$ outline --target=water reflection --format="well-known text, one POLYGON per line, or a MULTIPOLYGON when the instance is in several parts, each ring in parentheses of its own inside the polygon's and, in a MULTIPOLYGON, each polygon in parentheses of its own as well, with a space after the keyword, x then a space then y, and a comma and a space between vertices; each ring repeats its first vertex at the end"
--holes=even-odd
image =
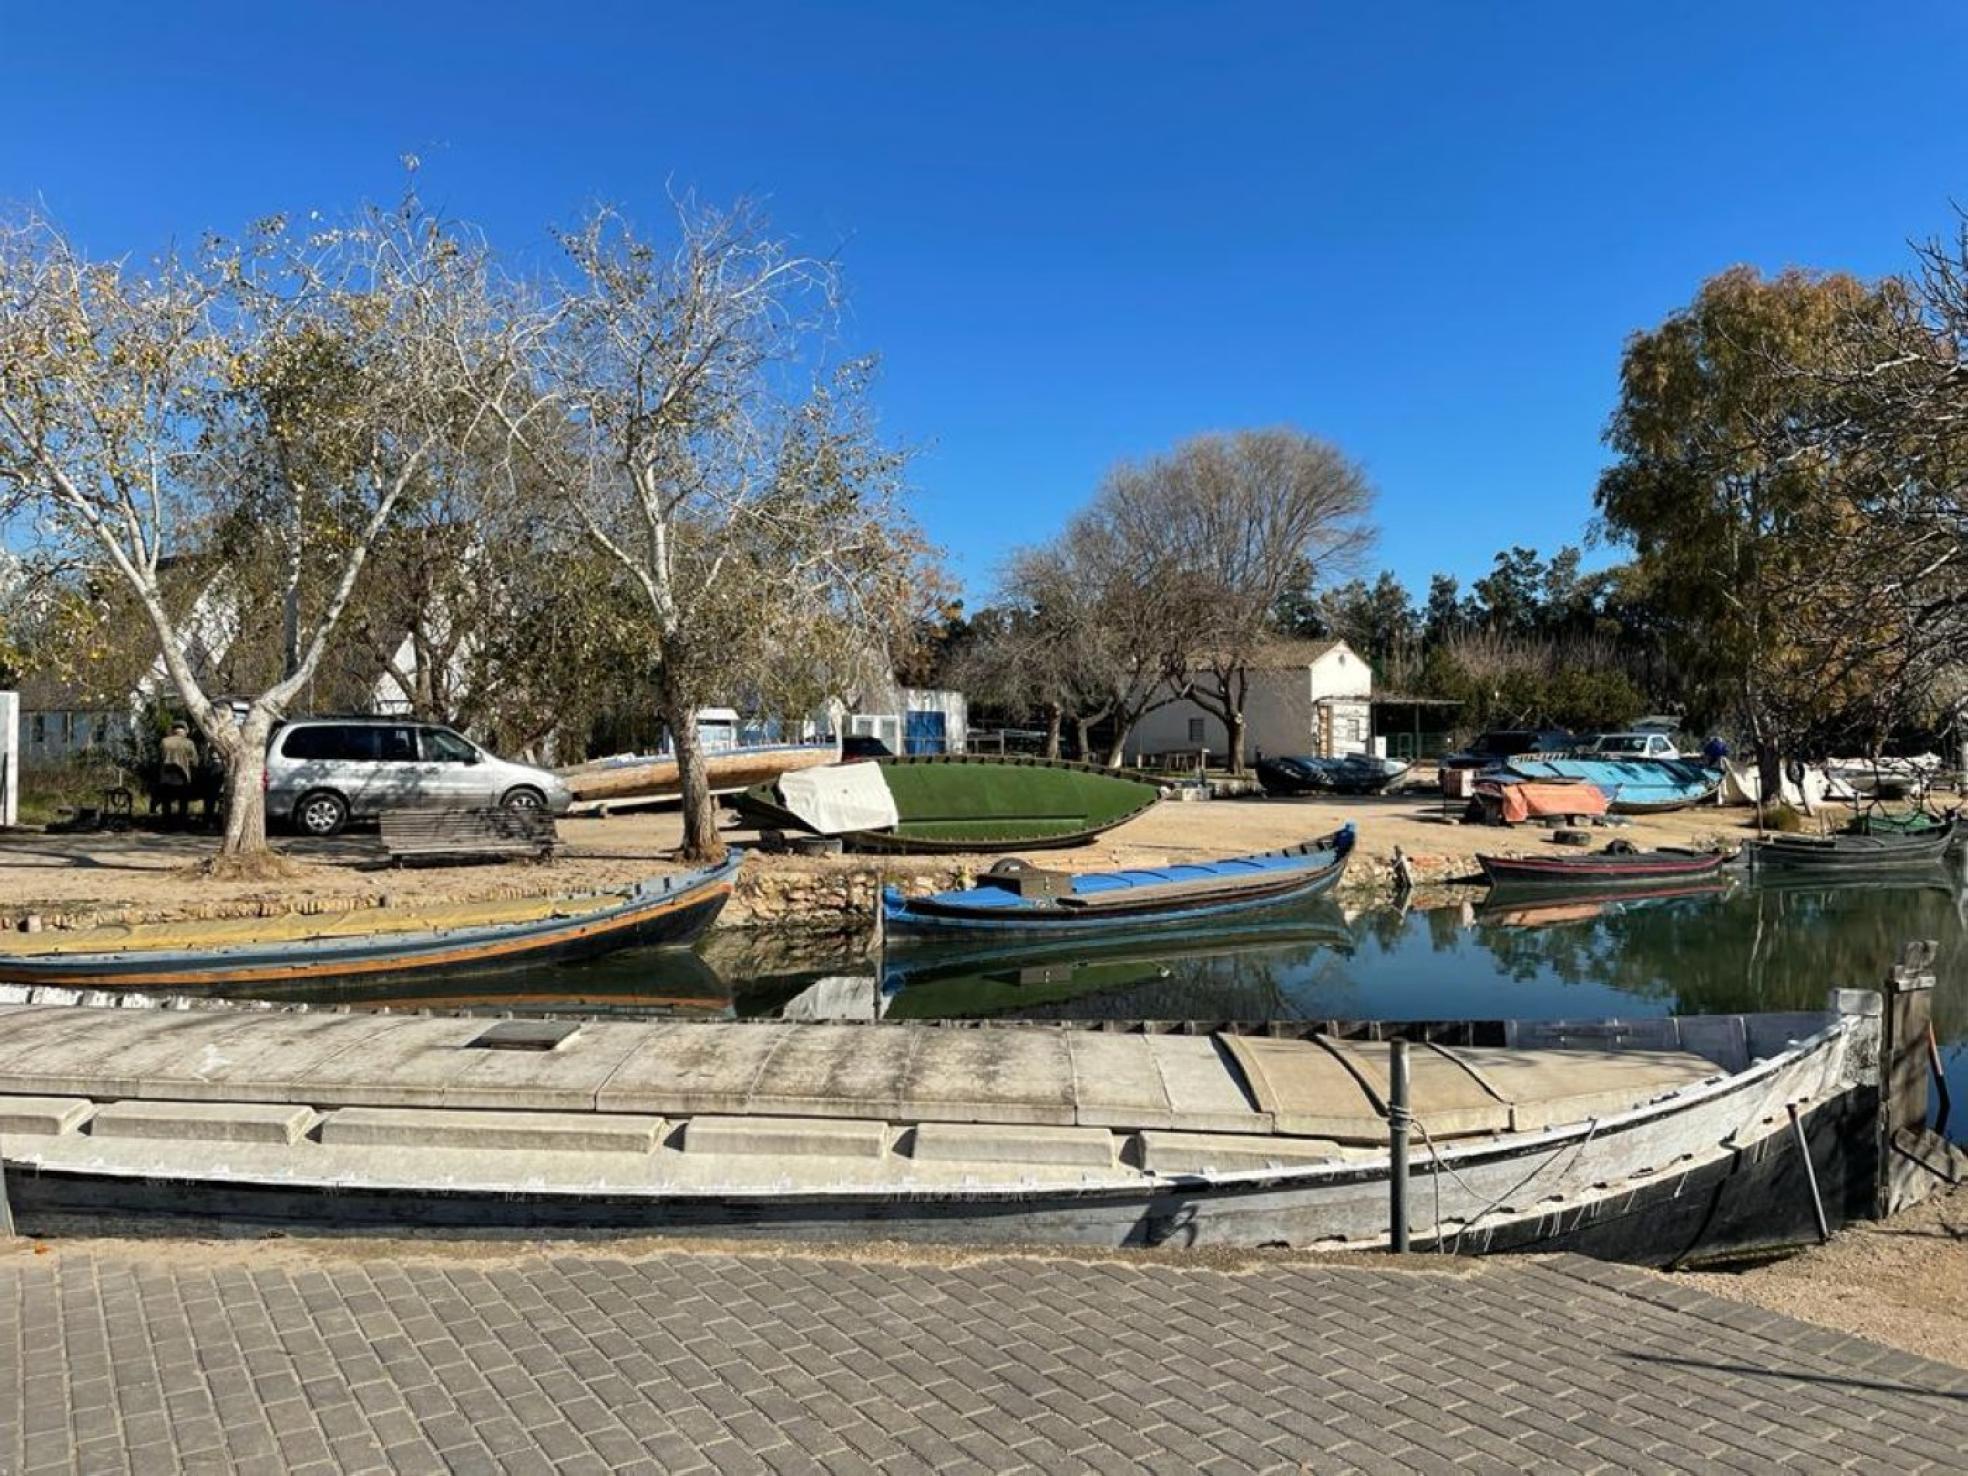
POLYGON ((1206 933, 1150 933, 1097 942, 873 948, 866 935, 720 932, 697 953, 652 950, 458 986, 312 985, 251 991, 260 997, 343 1005, 761 1017, 1235 1020, 1541 1018, 1818 1008, 1830 987, 1876 988, 1907 940, 1934 939, 1939 945, 1935 1015, 1955 1096, 1968 1115, 1968 900, 1960 869, 1875 882, 1753 881, 1587 896, 1484 897, 1421 910, 1383 908, 1348 914, 1323 900, 1256 926, 1206 933))

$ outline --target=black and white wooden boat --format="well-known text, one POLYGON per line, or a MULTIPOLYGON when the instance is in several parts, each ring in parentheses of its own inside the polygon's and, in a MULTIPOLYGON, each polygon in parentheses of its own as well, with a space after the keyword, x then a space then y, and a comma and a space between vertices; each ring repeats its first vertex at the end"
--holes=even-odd
MULTIPOLYGON (((1111 1032, 1027 1026, 567 1023, 496 1038, 515 1022, 399 1016, 26 1007, 0 1007, 0 1092, 17 1102, 1 1151, 18 1223, 27 1234, 86 1230, 106 1224, 357 1232, 397 1226, 467 1231, 699 1231, 985 1243, 1376 1248, 1389 1240, 1388 1047, 1359 1037, 1111 1032), (495 1046, 536 1047, 501 1059, 495 1046)), ((1491 1026, 1469 1043, 1414 1046, 1411 1231, 1416 1247, 1460 1251, 1564 1249, 1647 1263, 1793 1243, 1809 1234, 1816 1199, 1833 1225, 1868 1211, 1878 1186, 1879 996, 1844 992, 1822 1013, 1491 1026)))

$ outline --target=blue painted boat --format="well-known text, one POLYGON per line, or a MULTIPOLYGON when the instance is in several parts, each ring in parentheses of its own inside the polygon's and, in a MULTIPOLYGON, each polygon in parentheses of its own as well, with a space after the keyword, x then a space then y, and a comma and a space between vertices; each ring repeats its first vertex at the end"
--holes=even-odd
POLYGON ((910 898, 891 886, 883 894, 884 923, 890 936, 995 933, 1059 936, 1195 922, 1298 901, 1325 893, 1339 880, 1355 843, 1354 827, 1349 824, 1333 834, 1289 848, 1224 860, 1076 875, 1043 870, 1013 858, 998 863, 972 888, 910 898))
POLYGON ((1605 794, 1611 812, 1625 814, 1651 814, 1683 809, 1713 797, 1722 780, 1722 771, 1687 760, 1516 757, 1506 761, 1506 770, 1526 779, 1580 781, 1594 785, 1605 794))

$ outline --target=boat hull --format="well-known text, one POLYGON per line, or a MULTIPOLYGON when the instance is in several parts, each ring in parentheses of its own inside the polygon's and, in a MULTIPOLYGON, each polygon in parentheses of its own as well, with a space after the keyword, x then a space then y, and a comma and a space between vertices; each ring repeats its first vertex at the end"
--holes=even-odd
POLYGON ((1505 765, 1512 772, 1531 779, 1558 779, 1589 783, 1604 792, 1610 812, 1637 815, 1673 812, 1713 799, 1723 779, 1721 771, 1680 760, 1633 759, 1621 760, 1512 758, 1505 765))
MULTIPOLYGON (((1157 787, 1128 780, 1096 766, 1036 758, 926 755, 872 760, 890 791, 898 820, 890 827, 841 831, 838 837, 847 851, 878 854, 968 854, 1055 849, 1083 844, 1145 811, 1160 798, 1157 787)), ((787 807, 770 784, 745 790, 734 805, 743 819, 760 828, 806 833, 814 828, 787 807)))
MULTIPOLYGON (((680 768, 676 757, 659 755, 639 763, 594 763, 561 771, 577 805, 596 805, 608 802, 673 800, 681 796, 680 768)), ((709 752, 705 756, 706 777, 713 794, 735 793, 760 784, 771 783, 784 774, 839 761, 839 750, 834 744, 800 745, 745 748, 709 752)))
MULTIPOLYGON (((1390 1167, 1385 1157, 1299 1168, 1188 1175, 1139 1184, 1021 1182, 1013 1169, 960 1187, 787 1188, 784 1181, 755 1187, 548 1189, 511 1180, 417 1182, 398 1156, 389 1182, 255 1170, 239 1148, 190 1173, 151 1154, 118 1173, 97 1155, 68 1161, 16 1137, 8 1141, 9 1188, 21 1231, 32 1235, 117 1229, 179 1234, 213 1227, 358 1234, 384 1229, 439 1229, 487 1236, 542 1233, 706 1233, 838 1240, 857 1236, 955 1244, 1385 1249, 1390 1167)), ((1413 1248, 1467 1254, 1560 1249, 1639 1264, 1670 1264, 1797 1245, 1813 1232, 1812 1191, 1786 1108, 1796 1104, 1826 1217, 1833 1228, 1871 1212, 1877 1173, 1877 1088, 1865 1068, 1878 1043, 1857 1040, 1850 1020, 1671 1103, 1547 1131, 1415 1151, 1408 1199, 1413 1248)))
MULTIPOLYGON (((1207 898, 1174 903, 1149 899, 1130 905, 1124 899, 1091 914, 1056 905, 975 906, 971 898, 1002 898, 1007 894, 989 887, 925 898, 907 898, 891 887, 883 895, 884 923, 889 935, 1072 937, 1128 932, 1157 927, 1181 928, 1263 909, 1283 907, 1324 895, 1340 881, 1355 842, 1350 825, 1339 832, 1296 848, 1233 861, 1144 872, 1100 874, 1100 881, 1122 876, 1152 878, 1197 873, 1197 880, 1212 879, 1211 884, 1247 882, 1247 889, 1211 893, 1207 898), (1253 867, 1245 878, 1224 871, 1237 866, 1253 867), (1304 866, 1277 866, 1302 858, 1304 866)), ((1127 887, 1116 887, 1104 895, 1126 897, 1127 887)))
POLYGON ((0 957, 0 983, 81 989, 126 988, 214 989, 248 985, 297 984, 342 980, 391 981, 490 974, 591 958, 630 947, 687 946, 708 928, 728 900, 741 856, 737 852, 723 864, 702 872, 637 885, 618 905, 569 917, 552 917, 517 925, 305 939, 292 942, 230 945, 200 950, 147 950, 0 957))
POLYGON ((1744 850, 1758 871, 1784 872, 1826 876, 1861 876, 1883 871, 1930 867, 1942 861, 1956 840, 1958 821, 1950 820, 1940 827, 1917 833, 1878 833, 1820 838, 1781 836, 1750 842, 1744 850))
POLYGON ((1574 857, 1533 857, 1478 855, 1477 862, 1494 889, 1644 887, 1682 880, 1698 880, 1715 876, 1734 857, 1730 853, 1666 855, 1656 852, 1619 855, 1598 854, 1574 857))

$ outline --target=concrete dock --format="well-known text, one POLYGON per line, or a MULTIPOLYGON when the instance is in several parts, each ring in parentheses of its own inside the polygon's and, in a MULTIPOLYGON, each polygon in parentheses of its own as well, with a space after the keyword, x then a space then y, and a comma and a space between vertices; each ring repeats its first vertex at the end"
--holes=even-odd
POLYGON ((856 1255, 688 1249, 601 1254, 575 1246, 486 1255, 398 1244, 74 1243, 0 1252, 0 1470, 18 1476, 255 1472, 851 1472, 1273 1471, 1470 1472, 1957 1470, 1968 1443, 1968 1372, 1688 1289, 1658 1275, 1566 1257, 1431 1265, 1428 1260, 1345 1264, 1259 1256, 1203 1263, 1150 1256, 856 1255))

